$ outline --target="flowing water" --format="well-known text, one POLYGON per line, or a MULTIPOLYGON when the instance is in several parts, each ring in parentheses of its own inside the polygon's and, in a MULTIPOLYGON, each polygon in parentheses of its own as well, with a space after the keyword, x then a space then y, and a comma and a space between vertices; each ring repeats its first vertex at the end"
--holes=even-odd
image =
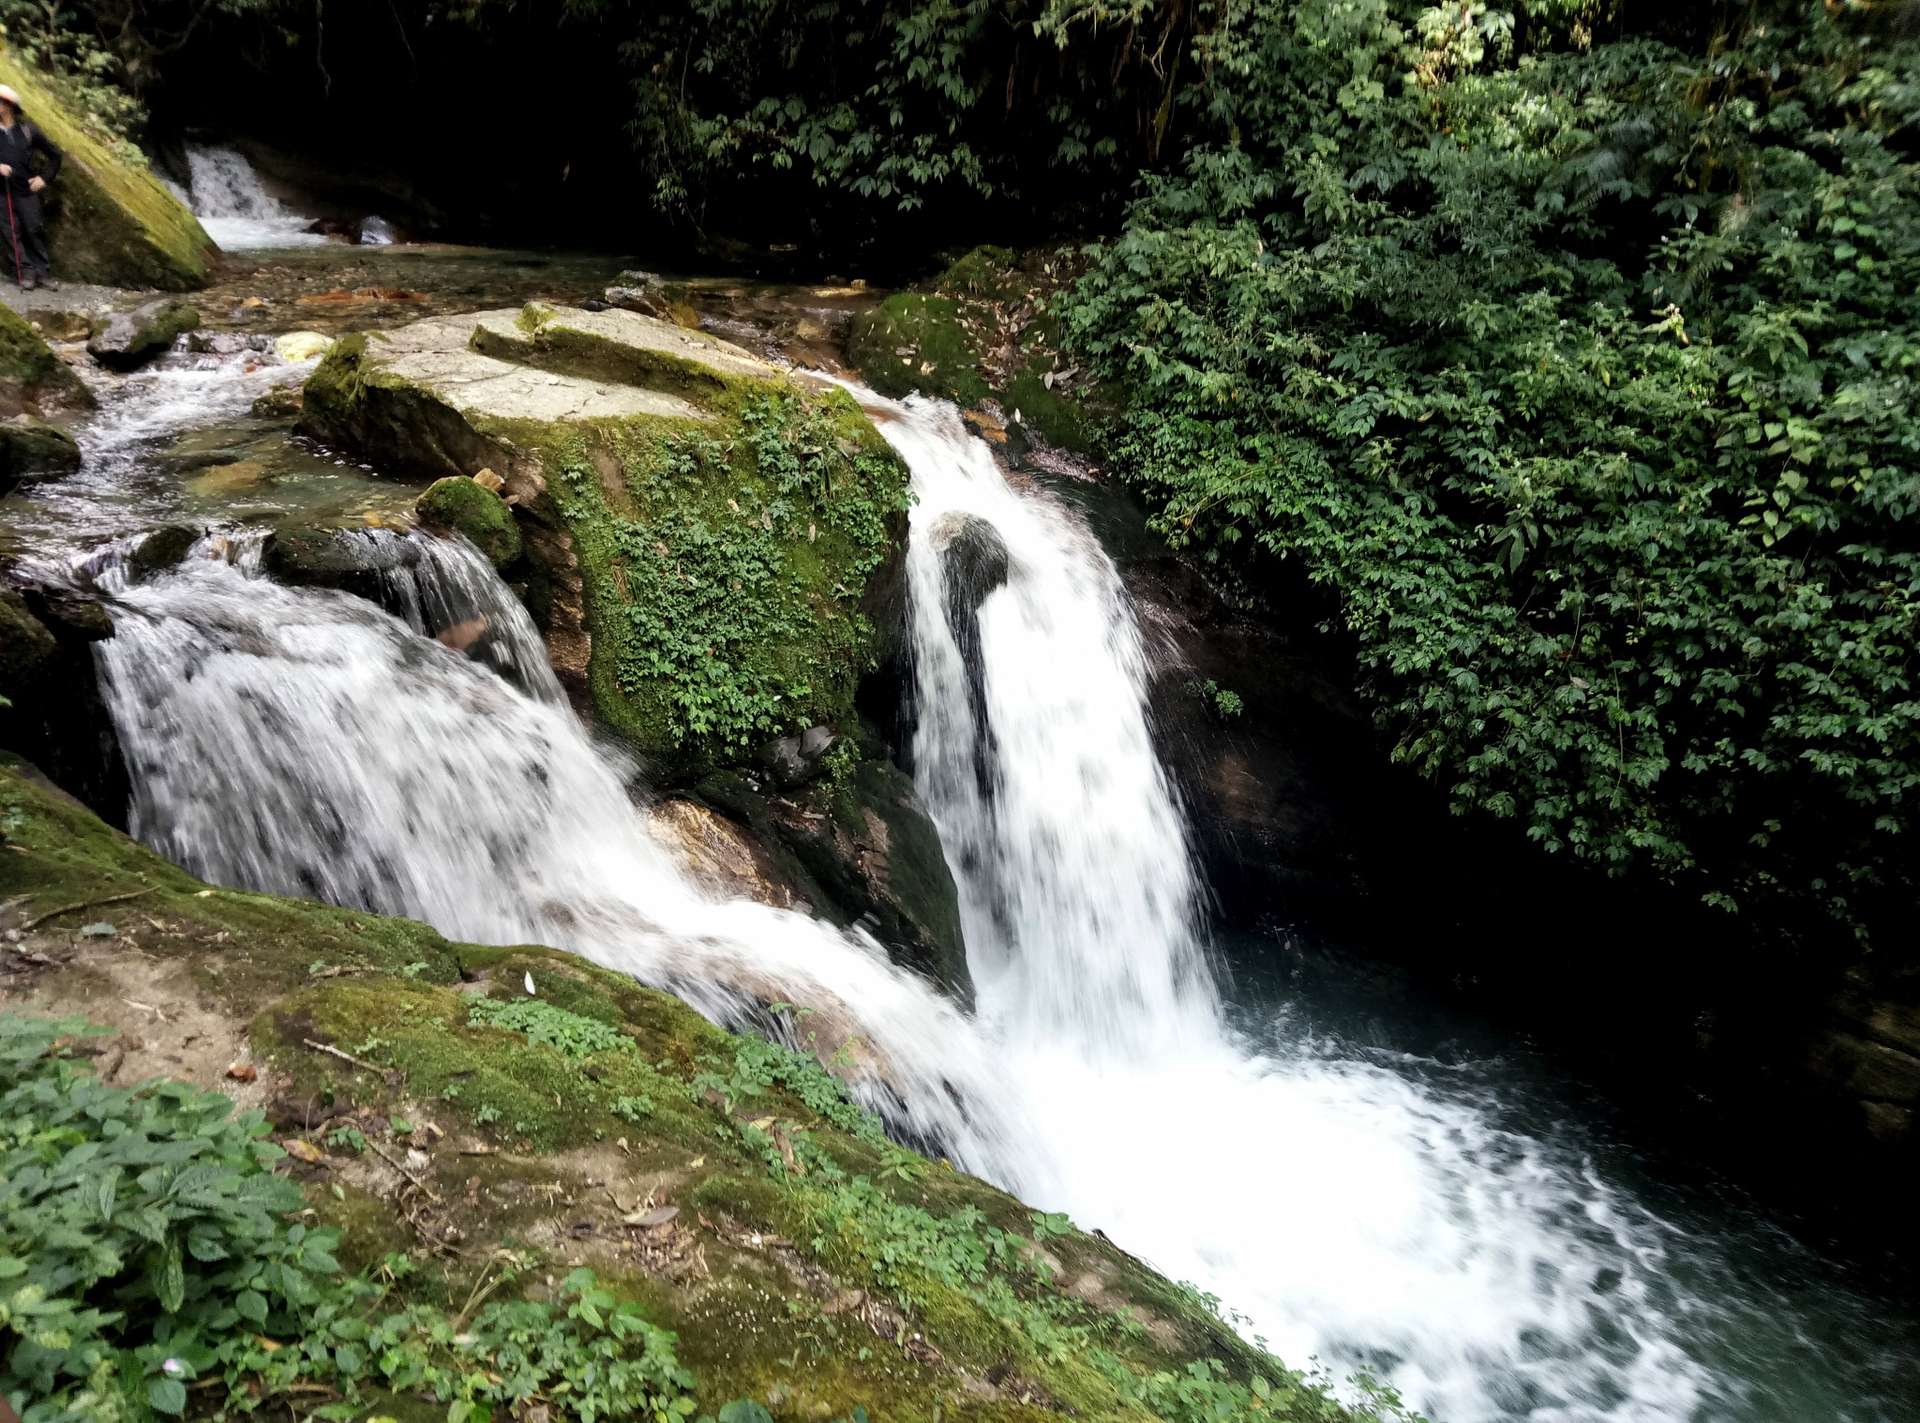
POLYGON ((1670 1200, 1522 1091, 1496 1058, 1452 1063, 1314 1028, 1293 1003, 1225 1001, 1213 978, 1181 812, 1153 750, 1140 639, 1113 565, 1077 520, 1039 494, 1012 488, 948 406, 868 400, 911 465, 919 498, 909 559, 919 703, 914 768, 959 879, 978 1005, 969 1015, 861 936, 748 902, 717 902, 694 887, 630 794, 634 769, 595 741, 561 700, 528 617, 471 548, 417 534, 365 533, 397 544, 387 610, 341 593, 279 587, 259 573, 256 533, 220 528, 177 570, 127 586, 112 572, 126 531, 166 503, 151 461, 196 418, 216 427, 251 398, 226 384, 286 377, 266 367, 222 381, 134 386, 88 432, 89 472, 7 505, 11 525, 113 592, 116 635, 99 647, 104 688, 130 765, 135 833, 207 879, 420 917, 463 940, 555 943, 679 992, 717 1020, 742 1023, 775 998, 814 1006, 829 1035, 865 1043, 861 1089, 898 1129, 1217 1295, 1291 1362, 1376 1370, 1442 1423, 1530 1419, 1757 1423, 1914 1418, 1920 1385, 1901 1372, 1916 1339, 1910 1318, 1848 1290, 1835 1271, 1762 1230, 1670 1200), (930 527, 956 512, 987 520, 1007 544, 1011 574, 956 637, 930 527), (450 624, 485 624, 469 656, 434 638, 450 624))
POLYGON ((221 249, 235 251, 325 245, 329 238, 306 231, 313 219, 293 211, 268 191, 245 156, 230 147, 195 145, 188 148, 189 179, 188 202, 203 227, 221 249))

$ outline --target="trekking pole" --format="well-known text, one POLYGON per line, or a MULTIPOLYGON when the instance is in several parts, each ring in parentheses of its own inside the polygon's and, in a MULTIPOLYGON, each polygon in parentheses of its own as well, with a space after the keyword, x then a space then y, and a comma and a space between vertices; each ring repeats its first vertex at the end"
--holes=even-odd
POLYGON ((22 255, 11 189, 11 179, 0 180, 5 183, 9 234, 16 272, 16 281, 21 290, 25 290, 22 255))

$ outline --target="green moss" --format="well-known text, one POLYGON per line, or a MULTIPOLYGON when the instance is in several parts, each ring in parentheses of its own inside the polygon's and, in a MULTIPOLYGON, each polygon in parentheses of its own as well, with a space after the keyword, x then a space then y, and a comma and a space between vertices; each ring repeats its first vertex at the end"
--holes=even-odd
POLYGON ((849 339, 849 357, 869 384, 882 394, 896 398, 917 392, 952 400, 963 406, 974 406, 992 394, 980 370, 981 351, 976 336, 968 329, 965 308, 954 298, 908 291, 895 293, 855 321, 849 339))
POLYGON ((489 431, 538 452, 581 567, 593 649, 587 677, 598 717, 648 758, 657 780, 691 779, 710 766, 738 760, 765 738, 798 727, 851 720, 854 687, 873 661, 873 629, 859 607, 868 581, 895 548, 896 520, 908 500, 908 471, 844 391, 816 392, 779 380, 742 381, 711 393, 708 421, 645 416, 560 429, 519 427, 489 431))
POLYGON ((10 307, 0 303, 0 379, 26 386, 40 383, 54 377, 64 366, 37 330, 10 307))
POLYGON ((943 295, 1001 300, 1018 297, 1022 284, 1016 267, 1016 255, 1008 248, 983 243, 952 263, 934 282, 934 289, 943 295))
POLYGON ((877 636, 863 605, 870 581, 900 550, 910 493, 907 468, 845 391, 812 389, 720 341, 642 318, 540 309, 511 318, 495 312, 441 334, 491 358, 655 393, 659 412, 614 418, 544 420, 457 409, 430 386, 394 373, 365 340, 342 342, 307 382, 301 427, 322 440, 368 452, 390 469, 539 472, 547 492, 526 511, 531 523, 563 527, 579 572, 590 651, 585 678, 597 718, 646 760, 656 785, 693 779, 712 766, 742 762, 771 736, 816 724, 850 722, 855 685, 876 662, 877 636))
POLYGON ((28 609, 22 596, 14 589, 0 590, 0 706, 31 697, 42 670, 59 650, 53 634, 28 609))
POLYGON ((155 957, 191 959, 210 990, 244 1017, 272 998, 306 981, 316 962, 369 972, 410 970, 421 981, 450 982, 459 976, 459 963, 449 943, 424 924, 265 895, 209 888, 100 821, 89 810, 44 783, 19 762, 0 759, 0 833, 15 852, 0 857, 0 899, 23 896, 23 913, 49 916, 45 923, 56 929, 99 919, 143 929, 159 923, 144 951, 155 957))
POLYGON ((1044 371, 1034 364, 1020 370, 1007 384, 1002 399, 1010 420, 1017 414, 1019 423, 1049 443, 1074 452, 1085 453, 1090 445, 1079 402, 1047 387, 1042 378, 1044 371))
POLYGON ((0 415, 9 415, 48 400, 78 406, 90 406, 95 402, 82 381, 52 350, 40 333, 24 318, 0 302, 0 415))
POLYGON ((500 496, 465 476, 452 476, 437 481, 417 500, 416 513, 426 526, 459 533, 473 543, 497 568, 505 568, 517 561, 522 553, 522 536, 510 508, 500 496))
POLYGON ((128 287, 191 291, 207 285, 216 248, 193 216, 147 167, 130 161, 90 131, 59 102, 17 53, 0 49, 0 80, 19 91, 27 117, 61 149, 66 161, 48 196, 48 226, 55 274, 66 279, 128 287))
POLYGON ((1083 454, 1090 447, 1084 393, 1049 387, 1046 377, 1061 370, 1058 323, 1047 309, 1047 299, 1065 278, 1072 263, 1051 252, 1016 254, 1002 247, 981 246, 962 256, 922 290, 896 293, 855 324, 849 343, 849 358, 873 388, 896 398, 916 390, 970 407, 994 398, 1010 421, 1050 444, 1083 454))

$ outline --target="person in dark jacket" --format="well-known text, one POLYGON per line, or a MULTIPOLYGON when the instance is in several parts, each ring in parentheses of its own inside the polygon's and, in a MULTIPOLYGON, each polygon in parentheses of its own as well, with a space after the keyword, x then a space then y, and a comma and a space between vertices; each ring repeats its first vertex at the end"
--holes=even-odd
POLYGON ((9 86, 0 83, 0 180, 9 202, 0 215, 0 238, 7 248, 0 256, 0 264, 25 290, 48 283, 49 257, 40 195, 59 172, 64 156, 24 115, 19 95, 9 86))

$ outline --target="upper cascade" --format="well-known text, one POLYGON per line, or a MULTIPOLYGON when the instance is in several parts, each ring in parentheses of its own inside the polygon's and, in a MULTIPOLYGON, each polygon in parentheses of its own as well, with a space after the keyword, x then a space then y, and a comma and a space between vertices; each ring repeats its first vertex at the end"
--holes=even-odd
POLYGON ((248 159, 234 147, 197 145, 188 147, 189 202, 201 223, 222 247, 235 250, 253 250, 326 244, 327 237, 312 230, 312 219, 291 209, 269 191, 248 159))

